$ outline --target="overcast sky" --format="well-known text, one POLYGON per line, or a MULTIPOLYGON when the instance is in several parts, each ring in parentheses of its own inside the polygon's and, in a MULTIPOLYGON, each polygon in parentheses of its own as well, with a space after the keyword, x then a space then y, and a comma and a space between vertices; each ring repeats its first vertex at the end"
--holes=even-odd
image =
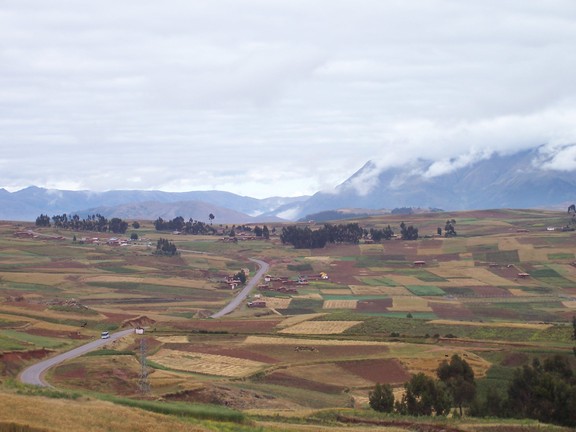
POLYGON ((439 161, 427 175, 436 175, 494 152, 507 153, 546 144, 546 167, 576 170, 576 75, 576 2, 572 0, 228 0, 99 0, 0 0, 0 186, 12 191, 31 185, 71 190, 150 189, 178 191, 218 189, 260 198, 276 195, 295 196, 327 189, 345 180, 370 159, 383 168, 418 157, 439 161))

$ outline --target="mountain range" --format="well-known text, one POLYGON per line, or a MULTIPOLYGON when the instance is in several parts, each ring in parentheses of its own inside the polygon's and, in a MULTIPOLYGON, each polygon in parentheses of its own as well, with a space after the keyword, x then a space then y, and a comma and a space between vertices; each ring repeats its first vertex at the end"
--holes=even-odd
POLYGON ((566 207, 576 199, 576 177, 573 172, 545 169, 538 163, 540 156, 537 148, 508 155, 496 154, 462 167, 455 168, 434 176, 429 175, 435 162, 417 159, 409 164, 381 170, 372 160, 330 192, 323 191, 309 196, 258 199, 221 191, 196 191, 177 193, 157 191, 119 190, 104 192, 55 190, 32 186, 12 193, 0 188, 0 219, 29 221, 41 214, 55 215, 63 213, 85 215, 99 213, 108 218, 115 217, 126 219, 154 220, 158 218, 169 219, 179 216, 206 221, 210 213, 215 214, 217 223, 249 223, 312 218, 318 213, 341 209, 357 209, 353 213, 363 214, 372 212, 362 210, 389 209, 401 207, 436 208, 447 210, 468 210, 477 209, 566 207))

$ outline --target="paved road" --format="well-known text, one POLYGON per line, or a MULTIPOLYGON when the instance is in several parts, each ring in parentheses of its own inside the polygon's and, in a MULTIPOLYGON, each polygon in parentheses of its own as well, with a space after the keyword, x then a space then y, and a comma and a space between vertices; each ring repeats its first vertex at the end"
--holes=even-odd
POLYGON ((123 337, 134 332, 134 329, 130 329, 124 330, 111 334, 109 339, 98 339, 76 348, 72 350, 55 356, 40 362, 29 367, 22 372, 19 377, 22 383, 46 387, 50 386, 43 378, 43 376, 48 369, 67 360, 78 357, 86 353, 97 349, 105 345, 110 342, 123 337))
POLYGON ((259 269, 257 273, 250 279, 246 285, 237 295, 231 302, 218 312, 214 313, 210 318, 219 318, 225 315, 230 313, 238 307, 246 298, 250 292, 256 285, 264 275, 268 272, 269 264, 263 261, 251 258, 250 260, 254 262, 259 265, 259 269))
MULTIPOLYGON (((50 386, 43 378, 47 370, 67 360, 78 357, 84 354, 97 349, 112 341, 119 339, 133 332, 133 329, 129 329, 110 334, 110 339, 98 339, 76 348, 72 350, 55 356, 28 367, 20 374, 19 378, 23 383, 45 387, 50 386)), ((250 259, 260 266, 258 271, 232 301, 221 310, 213 314, 210 318, 219 318, 235 310, 246 298, 250 292, 257 284, 264 274, 268 272, 269 266, 266 262, 255 259, 250 259)))

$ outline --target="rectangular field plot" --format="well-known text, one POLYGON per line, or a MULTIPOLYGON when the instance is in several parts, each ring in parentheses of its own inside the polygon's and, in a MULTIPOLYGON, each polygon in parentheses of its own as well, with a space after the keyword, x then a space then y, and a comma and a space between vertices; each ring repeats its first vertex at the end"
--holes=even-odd
POLYGON ((167 349, 163 349, 148 358, 152 361, 168 368, 178 370, 209 375, 232 377, 244 377, 252 374, 258 371, 267 364, 247 359, 211 354, 189 352, 167 349))
POLYGON ((398 284, 393 280, 389 278, 385 277, 360 277, 356 279, 358 279, 365 284, 371 286, 397 286, 398 284))
POLYGON ((356 309, 357 304, 357 300, 325 300, 323 305, 323 309, 356 309))
POLYGON ((263 297, 262 300, 266 302, 266 306, 270 308, 277 309, 284 309, 288 308, 292 300, 291 298, 269 297, 263 297))
POLYGON ((354 295, 358 296, 379 295, 393 296, 412 295, 405 287, 401 286, 390 287, 386 286, 366 286, 352 285, 351 289, 354 295))
POLYGON ((301 345, 324 346, 342 346, 346 347, 361 346, 379 346, 384 347, 399 346, 403 346, 406 344, 391 342, 368 341, 364 340, 348 340, 326 339, 308 339, 288 337, 258 336, 247 336, 243 344, 252 345, 293 345, 297 346, 301 345))
POLYGON ((321 292, 322 295, 351 295, 353 294, 351 290, 349 289, 322 289, 321 292))
POLYGON ((432 308, 428 304, 428 300, 418 297, 410 296, 404 296, 400 297, 393 297, 393 306, 387 309, 392 312, 431 312, 432 308))
POLYGON ((354 326, 362 323, 362 321, 306 321, 284 329, 278 332, 284 334, 319 334, 317 335, 326 334, 340 334, 354 326))
POLYGON ((416 296, 442 296, 447 293, 440 288, 435 286, 411 285, 407 285, 406 288, 416 296))

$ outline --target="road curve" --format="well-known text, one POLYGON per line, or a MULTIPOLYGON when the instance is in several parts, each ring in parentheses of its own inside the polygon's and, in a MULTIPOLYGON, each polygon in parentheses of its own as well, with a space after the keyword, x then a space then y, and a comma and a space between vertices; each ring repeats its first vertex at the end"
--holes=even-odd
POLYGON ((130 329, 120 331, 115 333, 111 333, 109 339, 98 339, 64 353, 55 356, 35 364, 27 368, 20 374, 19 378, 23 383, 33 385, 47 387, 51 386, 43 378, 43 376, 48 369, 67 360, 78 357, 84 354, 97 349, 111 342, 134 332, 134 329, 130 328, 130 329))
POLYGON ((269 264, 263 261, 256 259, 249 258, 251 261, 256 263, 259 267, 259 269, 255 275, 250 279, 246 285, 229 304, 219 311, 210 316, 212 318, 219 318, 234 311, 246 298, 250 292, 256 285, 263 276, 267 273, 269 268, 269 264))
MULTIPOLYGON (((51 386, 42 378, 47 370, 63 362, 80 356, 103 346, 110 342, 123 337, 133 332, 133 329, 127 329, 115 333, 111 333, 109 339, 98 339, 40 362, 26 368, 19 376, 20 381, 26 384, 47 387, 51 386)), ((231 302, 218 312, 214 313, 210 318, 219 318, 235 310, 246 298, 250 292, 257 284, 264 274, 268 273, 269 264, 263 261, 255 259, 249 259, 258 265, 259 269, 246 285, 231 302)))

